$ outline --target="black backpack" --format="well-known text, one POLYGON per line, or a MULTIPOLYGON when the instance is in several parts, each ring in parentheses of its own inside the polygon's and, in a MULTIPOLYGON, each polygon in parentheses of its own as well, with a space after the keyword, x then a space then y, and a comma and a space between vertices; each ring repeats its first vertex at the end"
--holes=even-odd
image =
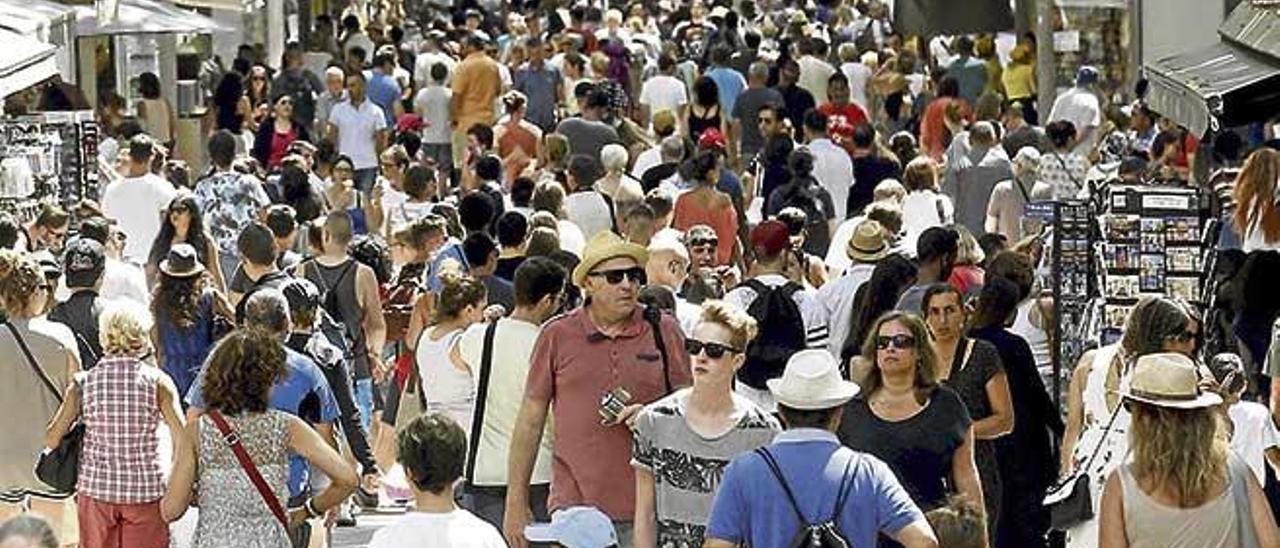
POLYGON ((806 347, 806 333, 801 313, 792 296, 803 287, 791 281, 777 287, 770 287, 755 279, 746 280, 743 285, 753 290, 757 296, 746 311, 761 326, 768 326, 747 346, 745 365, 739 370, 738 378, 747 385, 760 390, 767 390, 766 381, 780 376, 792 354, 806 347))
POLYGON ((852 455, 847 459, 833 511, 829 518, 819 523, 812 523, 802 513, 792 491, 787 483, 775 458, 766 448, 759 448, 754 451, 765 461, 775 479, 780 483, 793 510, 800 522, 800 530, 789 545, 789 548, 850 548, 852 545, 840 530, 838 522, 848 495, 847 489, 851 466, 855 460, 852 455))
POLYGON ((806 230, 808 234, 805 243, 805 251, 814 255, 823 256, 826 252, 830 242, 828 219, 832 213, 828 209, 822 198, 822 193, 826 191, 816 180, 809 179, 796 182, 793 186, 780 194, 778 203, 770 209, 775 213, 789 207, 794 207, 804 212, 806 216, 806 230))

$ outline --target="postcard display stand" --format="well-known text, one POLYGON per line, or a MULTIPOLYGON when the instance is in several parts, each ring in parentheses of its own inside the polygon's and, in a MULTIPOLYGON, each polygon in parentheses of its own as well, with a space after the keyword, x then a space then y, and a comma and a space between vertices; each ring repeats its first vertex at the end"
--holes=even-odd
POLYGON ((1201 235, 1203 223, 1200 212, 1199 197, 1195 190, 1177 187, 1117 187, 1112 189, 1108 202, 1109 211, 1102 218, 1106 242, 1103 252, 1103 261, 1106 274, 1104 293, 1106 299, 1104 308, 1105 326, 1113 332, 1122 330, 1133 307, 1142 296, 1153 295, 1173 297, 1199 304, 1204 276, 1204 251, 1201 235))
POLYGON ((1052 386, 1047 386, 1060 408, 1065 401, 1063 397, 1074 365, 1093 339, 1093 302, 1098 293, 1094 248, 1096 231, 1093 224, 1093 214, 1088 202, 1075 200, 1059 201, 1027 204, 1026 219, 1050 228, 1049 277, 1042 279, 1041 287, 1047 288, 1054 297, 1054 333, 1050 340, 1052 361, 1052 386))
POLYGON ((77 203, 86 198, 97 200, 99 196, 97 162, 98 128, 91 111, 47 113, 37 116, 0 119, 0 210, 15 215, 22 223, 30 222, 38 212, 41 204, 48 202, 56 203, 73 212, 77 203))

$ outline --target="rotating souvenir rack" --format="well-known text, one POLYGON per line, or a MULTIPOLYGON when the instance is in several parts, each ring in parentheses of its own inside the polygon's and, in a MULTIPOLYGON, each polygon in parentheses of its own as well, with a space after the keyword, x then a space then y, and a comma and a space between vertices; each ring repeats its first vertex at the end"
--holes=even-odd
POLYGON ((1118 186, 1111 189, 1106 203, 1108 210, 1101 218, 1104 235, 1103 266, 1105 270, 1104 297, 1105 328, 1114 333, 1121 331, 1134 305, 1144 296, 1159 295, 1178 298, 1202 306, 1202 291, 1205 280, 1206 250, 1202 237, 1204 222, 1199 194, 1196 190, 1180 187, 1146 186, 1118 186))
POLYGON ((1052 382, 1047 386, 1060 408, 1063 401, 1062 395, 1068 385, 1067 378, 1081 354, 1091 346, 1093 331, 1087 328, 1094 323, 1094 298, 1098 293, 1094 248, 1097 234, 1092 208, 1088 202, 1078 200, 1051 201, 1027 204, 1025 229, 1038 224, 1041 236, 1045 240, 1048 274, 1041 277, 1040 285, 1053 299, 1053 332, 1049 342, 1052 361, 1052 382))
POLYGON ((98 128, 91 111, 44 113, 34 116, 0 119, 0 210, 16 215, 23 223, 31 221, 45 202, 57 203, 73 212, 77 203, 86 198, 97 200, 99 196, 97 162, 98 128))

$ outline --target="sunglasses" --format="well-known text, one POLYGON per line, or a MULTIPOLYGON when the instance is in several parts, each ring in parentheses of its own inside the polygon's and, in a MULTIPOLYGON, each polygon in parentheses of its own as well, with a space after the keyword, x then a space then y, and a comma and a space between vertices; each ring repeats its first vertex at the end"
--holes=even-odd
POLYGON ((619 284, 626 278, 636 282, 639 286, 647 283, 647 277, 643 268, 637 267, 632 268, 600 271, 588 273, 588 276, 595 277, 602 277, 611 285, 615 285, 619 284))
POLYGON ((915 348, 916 344, 916 340, 913 336, 905 334, 900 334, 891 336, 877 336, 875 340, 877 350, 883 350, 887 349, 891 346, 898 349, 904 349, 915 348))
POLYGON ((689 245, 691 248, 705 246, 715 247, 718 246, 718 240, 714 239, 695 239, 691 240, 689 245))
POLYGON ((724 356, 726 352, 740 353, 741 350, 725 345, 719 343, 709 342, 705 342, 690 338, 685 340, 685 349, 690 356, 695 356, 705 351, 705 355, 709 358, 714 359, 718 359, 724 356))

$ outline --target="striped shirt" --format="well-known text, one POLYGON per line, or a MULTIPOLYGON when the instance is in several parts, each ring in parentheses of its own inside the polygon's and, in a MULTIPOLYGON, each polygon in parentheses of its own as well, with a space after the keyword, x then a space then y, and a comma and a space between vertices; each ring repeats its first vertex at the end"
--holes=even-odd
POLYGON ((86 429, 77 488, 79 493, 103 502, 122 504, 146 503, 160 499, 166 493, 159 458, 158 428, 161 417, 157 396, 157 386, 164 374, 162 370, 132 357, 112 357, 102 358, 95 368, 77 377, 82 389, 83 399, 82 418, 86 429))

